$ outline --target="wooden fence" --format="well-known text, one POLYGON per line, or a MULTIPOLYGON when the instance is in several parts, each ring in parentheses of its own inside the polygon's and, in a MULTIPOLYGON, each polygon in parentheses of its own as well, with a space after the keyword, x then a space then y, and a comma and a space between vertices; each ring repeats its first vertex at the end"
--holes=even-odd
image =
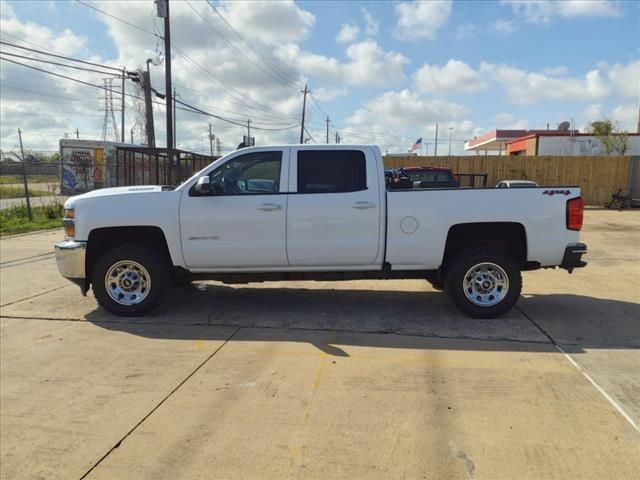
POLYGON ((535 157, 517 156, 480 156, 404 157, 384 157, 385 168, 399 168, 405 166, 429 166, 450 168, 457 173, 486 173, 488 177, 488 186, 492 186, 501 180, 510 179, 521 179, 532 180, 543 186, 580 186, 585 203, 589 205, 603 205, 611 201, 611 195, 621 189, 629 189, 630 173, 630 157, 592 156, 585 157, 571 156, 539 156, 535 157))

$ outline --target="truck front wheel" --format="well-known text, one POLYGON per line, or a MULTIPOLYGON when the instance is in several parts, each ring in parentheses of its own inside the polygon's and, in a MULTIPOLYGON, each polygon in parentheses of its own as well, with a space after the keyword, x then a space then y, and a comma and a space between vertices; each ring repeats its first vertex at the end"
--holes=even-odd
POLYGON ((461 253, 452 262, 449 267, 445 282, 445 291, 454 304, 467 315, 473 318, 495 318, 509 311, 516 303, 521 292, 522 280, 520 269, 516 261, 511 257, 498 249, 488 248, 476 248, 461 253))
POLYGON ((170 280, 169 269, 166 261, 160 253, 152 249, 137 245, 120 245, 112 248, 104 253, 98 260, 94 266, 91 277, 92 286, 96 299, 101 306, 110 312, 120 316, 141 316, 153 309, 161 300, 170 280))

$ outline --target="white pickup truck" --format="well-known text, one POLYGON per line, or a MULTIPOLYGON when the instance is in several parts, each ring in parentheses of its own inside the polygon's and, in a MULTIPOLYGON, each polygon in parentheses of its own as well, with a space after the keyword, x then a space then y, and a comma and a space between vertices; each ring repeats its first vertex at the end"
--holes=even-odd
POLYGON ((167 290, 173 280, 209 279, 232 283, 291 280, 424 279, 445 292, 462 311, 475 318, 493 318, 506 312, 516 303, 522 289, 521 271, 560 266, 569 271, 587 265, 581 258, 587 247, 578 241, 583 218, 583 204, 578 187, 514 189, 427 189, 387 190, 380 148, 366 145, 287 145, 246 148, 234 151, 203 169, 178 187, 138 186, 101 189, 71 198, 65 203, 65 240, 55 246, 60 274, 79 285, 84 296, 91 286, 100 305, 114 314, 128 316, 143 315, 169 296, 167 290))

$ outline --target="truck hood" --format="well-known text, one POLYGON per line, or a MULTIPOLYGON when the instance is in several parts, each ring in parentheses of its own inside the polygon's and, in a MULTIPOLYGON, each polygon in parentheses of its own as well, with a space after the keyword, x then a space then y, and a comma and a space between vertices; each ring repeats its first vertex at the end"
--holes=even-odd
POLYGON ((119 187, 98 189, 79 195, 70 198, 64 203, 64 208, 68 209, 73 208, 74 204, 85 199, 100 197, 105 197, 127 195, 133 195, 143 193, 160 193, 167 190, 163 190, 164 187, 160 186, 141 185, 139 186, 135 186, 119 187))

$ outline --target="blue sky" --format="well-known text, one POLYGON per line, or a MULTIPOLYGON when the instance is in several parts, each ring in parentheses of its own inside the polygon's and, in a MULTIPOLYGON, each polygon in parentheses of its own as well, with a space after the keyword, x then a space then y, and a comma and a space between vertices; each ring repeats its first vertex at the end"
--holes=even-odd
MULTIPOLYGON (((261 56, 237 54, 248 49, 206 2, 193 0, 188 4, 172 0, 172 32, 177 46, 200 66, 174 56, 174 76, 182 100, 231 120, 250 118, 269 129, 297 124, 303 96, 296 89, 307 81, 314 95, 310 102, 309 135, 319 142, 324 141, 323 114, 331 116, 331 139, 337 129, 345 142, 380 143, 388 151, 405 151, 418 136, 432 141, 436 122, 444 132, 451 126, 455 152, 462 153, 462 142, 492 128, 544 128, 572 118, 580 129, 596 119, 611 117, 623 128, 634 129, 640 88, 640 2, 598 1, 521 1, 345 2, 313 1, 292 3, 210 2, 261 56), (275 77, 262 58, 278 69, 275 77), (269 76, 255 67, 256 62, 271 72, 269 76), (217 80, 235 88, 232 93, 217 80)), ((146 58, 155 57, 157 39, 74 1, 2 1, 2 40, 33 47, 131 69, 142 67, 146 58)), ((28 131, 33 148, 56 149, 57 138, 78 128, 86 139, 101 135, 100 92, 2 61, 2 149, 13 148, 18 125, 28 131), (35 90, 62 93, 66 100, 37 94, 35 90)), ((178 140, 185 149, 204 150, 207 124, 211 120, 226 150, 232 149, 244 133, 242 127, 200 115, 178 112, 178 140)), ((153 0, 125 2, 88 2, 94 6, 153 32, 153 0)), ((292 142, 299 136, 299 128, 286 131, 255 130, 257 143, 292 142)), ((164 137, 163 109, 155 109, 159 144, 164 137)), ((73 77, 100 84, 100 75, 84 72, 73 77)), ((161 64, 153 69, 153 84, 163 88, 161 64)), ((142 135, 141 127, 129 116, 125 126, 142 135)), ((24 62, 67 74, 69 70, 28 61, 24 62)), ((129 112, 136 108, 135 102, 127 99, 129 112)), ((3 46, 3 51, 18 52, 15 48, 3 46)), ((156 20, 156 30, 162 34, 161 23, 156 20)))

